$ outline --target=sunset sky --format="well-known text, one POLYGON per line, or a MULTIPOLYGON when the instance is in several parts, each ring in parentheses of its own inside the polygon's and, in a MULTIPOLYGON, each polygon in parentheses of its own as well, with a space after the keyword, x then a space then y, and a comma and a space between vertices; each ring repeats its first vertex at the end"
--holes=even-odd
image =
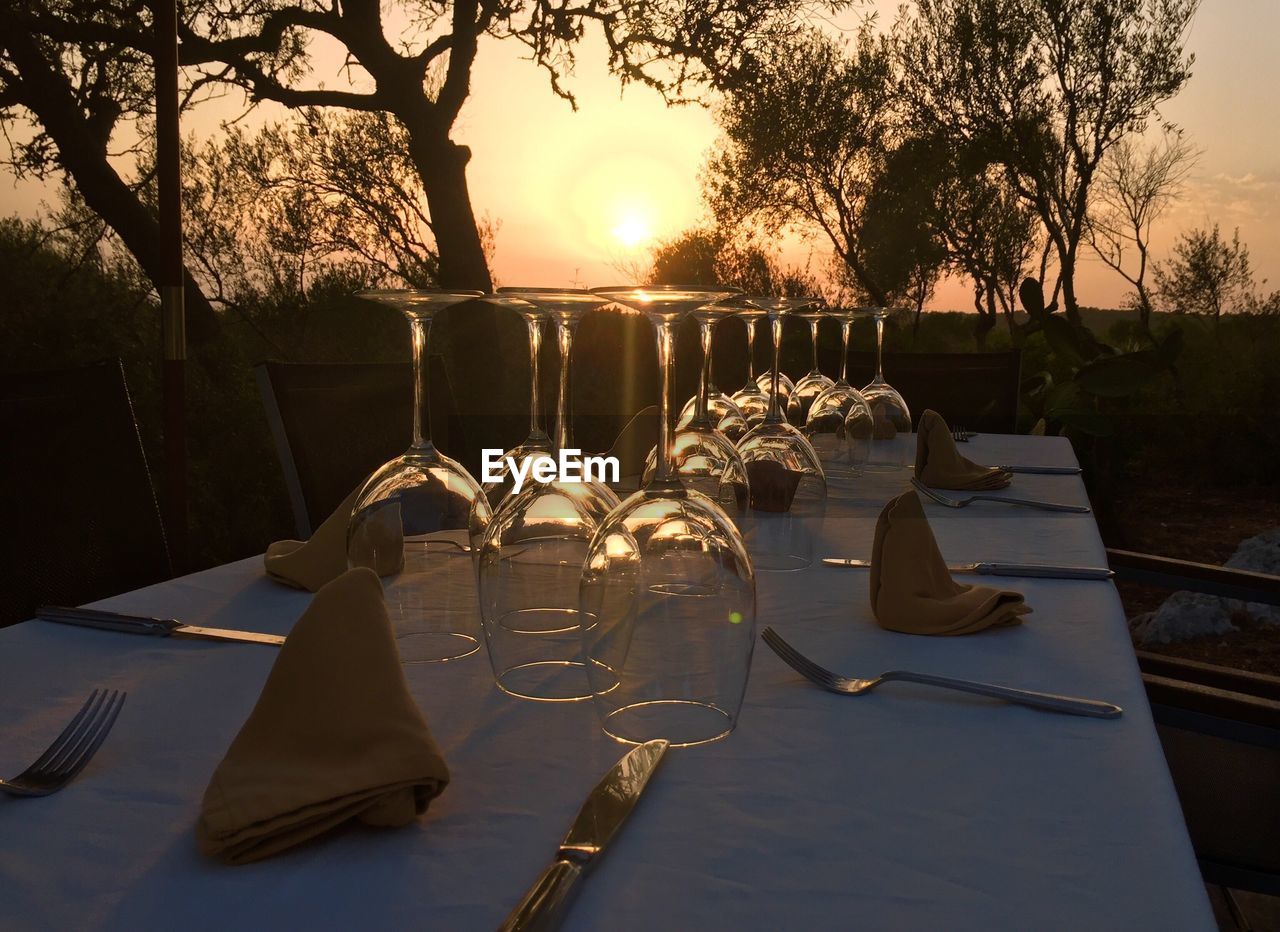
MULTIPOLYGON (((636 85, 621 93, 617 81, 606 75, 602 44, 593 39, 583 45, 571 87, 578 97, 578 113, 552 94, 542 71, 521 58, 522 45, 492 40, 482 43, 470 97, 453 137, 473 148, 469 180, 476 212, 499 222, 494 276, 506 284, 594 284, 617 281, 625 268, 642 262, 649 246, 705 219, 698 174, 717 136, 712 111, 699 106, 666 107, 656 93, 636 85)), ((1188 41, 1197 58, 1189 86, 1164 108, 1164 117, 1180 124, 1203 153, 1182 199, 1171 208, 1154 235, 1155 254, 1162 257, 1180 230, 1219 222, 1228 238, 1236 226, 1249 247, 1257 280, 1270 279, 1268 289, 1280 287, 1280 61, 1273 44, 1280 33, 1280 3, 1275 0, 1204 0, 1188 41)), ((1082 304, 1114 307, 1127 289, 1121 279, 1086 252, 1078 277, 1082 304)), ((0 189, 0 207, 30 215, 45 192, 33 185, 0 189)), ((823 240, 785 243, 785 257, 792 262, 825 262, 829 250, 823 240)), ((963 281, 941 284, 932 306, 941 309, 970 307, 970 291, 963 281)), ((190 118, 183 131, 216 132, 218 115, 213 107, 190 118)), ((317 76, 335 87, 337 62, 322 55, 317 76)), ((876 0, 882 26, 893 22, 898 0, 876 0)), ((260 119, 280 115, 264 106, 260 119)), ((853 25, 849 15, 837 25, 853 25)))

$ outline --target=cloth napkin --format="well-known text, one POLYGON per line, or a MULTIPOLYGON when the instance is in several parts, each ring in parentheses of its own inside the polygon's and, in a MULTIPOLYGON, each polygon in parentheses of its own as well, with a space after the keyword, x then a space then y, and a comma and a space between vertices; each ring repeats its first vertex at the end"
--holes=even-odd
MULTIPOLYGON (((285 540, 270 544, 264 557, 265 571, 270 578, 287 585, 313 592, 347 571, 349 565, 347 531, 356 500, 363 486, 363 481, 313 533, 309 541, 285 540)), ((398 572, 403 566, 403 532, 400 520, 398 504, 388 501, 388 513, 366 524, 365 542, 375 541, 367 545, 368 554, 355 560, 357 564, 375 568, 378 574, 384 576, 398 572)))
POLYGON ((372 826, 401 826, 411 823, 448 784, 448 769, 406 685, 377 575, 368 568, 355 568, 322 588, 286 639, 256 705, 214 773, 205 794, 196 831, 202 852, 229 864, 241 864, 272 856, 353 819, 372 826))
POLYGON ((877 519, 870 570, 870 600, 875 619, 884 628, 905 633, 928 635, 962 635, 989 628, 1019 624, 1022 616, 1032 611, 1020 593, 988 587, 958 584, 952 579, 931 531, 916 492, 910 490, 889 501, 877 519))
POLYGON ((929 487, 955 490, 982 491, 1000 489, 1009 486, 1011 474, 996 467, 986 467, 974 463, 959 453, 950 430, 944 419, 934 410, 926 410, 921 417, 917 431, 917 449, 915 467, 915 478, 929 487))
POLYGON ((750 507, 755 510, 773 512, 784 512, 789 511, 804 473, 800 471, 788 469, 781 463, 771 460, 754 460, 746 464, 749 488, 750 507))

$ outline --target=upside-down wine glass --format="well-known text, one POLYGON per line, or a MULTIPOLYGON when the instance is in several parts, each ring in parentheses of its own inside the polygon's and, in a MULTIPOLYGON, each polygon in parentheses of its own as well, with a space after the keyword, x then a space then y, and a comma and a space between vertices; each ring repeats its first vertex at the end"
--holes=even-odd
MULTIPOLYGON (((573 701, 591 697, 591 686, 582 661, 582 637, 579 620, 579 585, 589 542, 608 513, 620 502, 601 478, 589 479, 557 478, 545 482, 530 477, 520 491, 508 495, 497 508, 480 545, 478 558, 481 619, 497 687, 518 698, 551 701, 573 701)), ((564 460, 574 451, 569 403, 569 379, 573 334, 582 316, 609 301, 588 292, 562 289, 502 288, 499 293, 528 301, 550 315, 556 327, 560 361, 555 447, 564 460)), ((581 470, 592 462, 573 454, 581 470)))
POLYGON ((696 308, 723 300, 727 291, 659 291, 610 288, 596 293, 648 315, 655 325, 662 385, 659 451, 655 477, 610 514, 592 540, 583 570, 580 595, 584 651, 597 711, 606 734, 630 744, 663 737, 678 747, 724 738, 735 726, 746 685, 755 638, 755 577, 743 542, 730 517, 710 498, 684 486, 671 461, 672 353, 676 323, 696 308))
POLYGON ((754 349, 758 322, 767 315, 763 309, 742 301, 734 301, 736 316, 742 319, 747 329, 748 343, 748 374, 746 383, 731 399, 747 422, 748 428, 753 427, 763 421, 769 410, 769 395, 765 388, 762 388, 755 374, 754 349))
MULTIPOLYGON (((767 395, 780 393, 782 414, 787 421, 794 424, 802 423, 801 411, 795 384, 786 374, 779 369, 775 377, 773 371, 767 371, 759 375, 756 381, 759 389, 767 395)), ((780 353, 779 338, 779 331, 774 330, 772 334, 776 359, 780 353)), ((783 312, 784 316, 789 316, 789 309, 783 312)))
POLYGON ((502 455, 500 468, 495 471, 496 479, 484 483, 483 488, 492 508, 496 509, 513 487, 512 464, 519 466, 526 460, 552 456, 555 447, 544 427, 541 413, 539 360, 542 342, 542 323, 549 317, 545 310, 519 297, 504 294, 486 296, 487 303, 512 309, 522 317, 528 329, 530 356, 530 432, 522 442, 502 455))
MULTIPOLYGON (((714 326, 722 317, 707 321, 699 316, 700 337, 704 351, 703 366, 698 393, 688 400, 681 412, 677 425, 677 432, 688 426, 699 416, 699 407, 705 405, 705 420, 733 443, 737 443, 749 428, 745 417, 736 404, 715 385, 711 349, 714 326)), ((736 314, 739 309, 730 307, 730 314, 736 314)))
POLYGON ((470 542, 481 534, 491 518, 491 509, 479 485, 461 464, 439 452, 431 443, 426 349, 432 316, 440 309, 481 296, 481 292, 456 292, 373 290, 358 296, 396 308, 406 315, 411 328, 414 381, 413 439, 408 451, 374 471, 358 494, 348 526, 347 553, 349 567, 372 567, 383 579, 386 606, 396 637, 402 663, 452 660, 475 652, 479 646, 476 587, 470 542))
POLYGON ((807 416, 805 431, 818 454, 828 479, 853 478, 860 474, 862 466, 866 461, 872 430, 872 415, 866 400, 859 391, 851 386, 847 377, 849 340, 853 322, 863 311, 857 308, 836 308, 827 313, 841 323, 842 354, 839 380, 814 399, 807 416))
POLYGON ((860 390, 871 411, 874 422, 866 468, 874 470, 895 469, 911 463, 914 450, 909 438, 912 428, 912 417, 905 400, 899 392, 886 382, 883 376, 883 350, 884 322, 888 312, 886 308, 871 308, 875 320, 876 338, 876 371, 873 381, 860 390))
MULTIPOLYGON (((746 508, 748 495, 748 480, 744 463, 733 442, 712 420, 709 410, 709 388, 713 326, 717 322, 737 312, 734 307, 708 304, 694 309, 692 314, 699 326, 700 341, 703 354, 698 391, 694 399, 694 414, 689 422, 675 431, 671 447, 672 465, 686 488, 699 491, 720 504, 731 516, 746 508)), ((642 484, 647 484, 656 473, 658 457, 656 448, 648 457, 642 484)), ((744 434, 746 422, 739 418, 744 434)))
POLYGON ((751 506, 745 527, 748 550, 757 569, 763 571, 789 571, 802 569, 811 563, 813 544, 824 516, 827 493, 826 478, 817 454, 809 440, 783 416, 780 393, 776 388, 784 314, 793 308, 812 306, 815 299, 752 297, 748 301, 766 310, 774 338, 773 376, 775 381, 766 418, 745 436, 739 448, 746 464, 751 490, 751 506))
POLYGON ((812 365, 810 371, 796 383, 792 397, 797 401, 800 409, 800 420, 796 423, 803 423, 803 419, 807 416, 815 399, 823 392, 835 384, 833 380, 821 372, 818 363, 818 350, 819 326, 822 319, 828 315, 823 302, 812 306, 796 310, 793 315, 808 322, 810 328, 812 365))

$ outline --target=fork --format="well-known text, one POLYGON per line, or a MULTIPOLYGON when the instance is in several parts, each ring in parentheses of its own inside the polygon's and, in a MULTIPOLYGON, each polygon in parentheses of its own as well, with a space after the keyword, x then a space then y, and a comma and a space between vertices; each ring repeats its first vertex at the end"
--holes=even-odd
POLYGON ((115 690, 109 691, 95 689, 72 720, 38 760, 16 777, 9 780, 0 780, 0 792, 19 797, 47 796, 60 790, 72 780, 94 755, 111 729, 128 693, 115 690))
POLYGON ((968 441, 977 434, 967 431, 962 427, 957 426, 952 429, 952 437, 957 442, 970 442, 968 441))
POLYGON ((913 477, 910 482, 915 488, 937 503, 950 508, 964 508, 976 501, 989 501, 1015 505, 1019 505, 1051 511, 1078 513, 1089 513, 1091 509, 1087 506, 1057 503, 983 494, 972 494, 962 498, 951 498, 940 494, 913 477))
POLYGON ((1101 701, 1056 695, 936 675, 899 670, 885 672, 873 679, 860 679, 841 676, 818 665, 797 651, 769 626, 762 631, 762 639, 781 659, 807 679, 826 690, 844 695, 863 695, 884 682, 901 681, 941 687, 1000 699, 1052 712, 1098 718, 1117 718, 1123 713, 1121 707, 1101 701))

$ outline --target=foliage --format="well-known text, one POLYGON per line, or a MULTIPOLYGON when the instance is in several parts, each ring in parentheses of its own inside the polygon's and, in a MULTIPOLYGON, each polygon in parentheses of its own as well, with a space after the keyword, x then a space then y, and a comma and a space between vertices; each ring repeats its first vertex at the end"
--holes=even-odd
POLYGON ((776 256, 754 241, 732 236, 723 230, 694 228, 660 243, 652 249, 651 267, 644 279, 657 284, 696 286, 731 285, 751 294, 816 294, 820 286, 806 270, 782 267, 776 256))
POLYGON ((895 27, 895 44, 902 75, 902 91, 917 121, 959 144, 975 145, 1004 167, 1019 196, 1035 209, 1056 252, 1061 290, 1068 316, 1079 322, 1074 276, 1079 244, 1084 233, 1091 187, 1105 154, 1126 135, 1143 130, 1161 103, 1176 94, 1189 78, 1193 57, 1183 54, 1184 36, 1200 0, 917 0, 914 13, 905 8, 895 27))
POLYGON ((1224 311, 1244 309, 1254 289, 1248 249, 1240 240, 1238 227, 1229 244, 1222 237, 1217 223, 1211 230, 1196 229, 1183 234, 1173 246, 1171 258, 1156 266, 1156 287, 1161 299, 1176 313, 1211 315, 1216 321, 1224 311))

